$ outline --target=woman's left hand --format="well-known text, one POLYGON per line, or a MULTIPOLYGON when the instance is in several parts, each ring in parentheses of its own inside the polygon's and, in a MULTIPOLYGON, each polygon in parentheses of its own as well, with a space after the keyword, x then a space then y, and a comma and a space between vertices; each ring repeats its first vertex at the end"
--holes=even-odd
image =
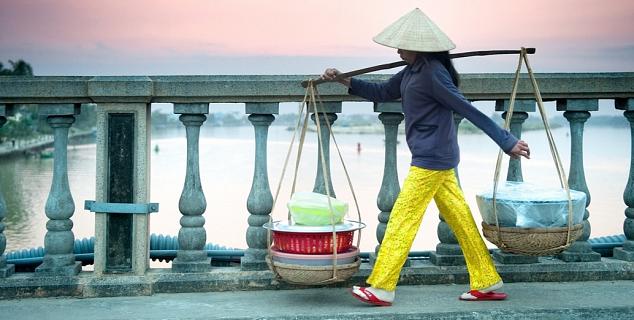
POLYGON ((521 140, 519 140, 516 144, 511 150, 508 154, 514 159, 518 159, 522 156, 528 159, 530 159, 530 150, 528 145, 525 141, 521 140))

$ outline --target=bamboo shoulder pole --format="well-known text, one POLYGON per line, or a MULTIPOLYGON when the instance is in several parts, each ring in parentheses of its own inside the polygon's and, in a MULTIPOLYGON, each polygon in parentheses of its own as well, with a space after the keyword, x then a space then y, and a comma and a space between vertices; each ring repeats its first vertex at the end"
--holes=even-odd
MULTIPOLYGON (((315 85, 323 83, 336 81, 340 79, 381 70, 389 69, 403 66, 407 64, 405 61, 398 61, 396 62, 388 63, 365 68, 339 74, 334 80, 327 80, 319 78, 312 80, 315 85)), ((483 51, 473 51, 448 54, 451 59, 457 58, 477 56, 499 55, 508 54, 520 54, 521 50, 487 50, 483 51)), ((534 54, 536 50, 535 48, 526 48, 526 53, 530 54, 534 54)), ((307 80, 301 82, 301 85, 305 88, 309 85, 307 80)))

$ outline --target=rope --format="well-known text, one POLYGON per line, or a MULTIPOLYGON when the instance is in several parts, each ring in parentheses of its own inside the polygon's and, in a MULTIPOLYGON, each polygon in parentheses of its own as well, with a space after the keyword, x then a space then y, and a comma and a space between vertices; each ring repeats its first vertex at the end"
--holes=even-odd
MULTIPOLYGON (((359 221, 361 221, 361 215, 360 210, 355 192, 346 166, 344 161, 339 147, 330 125, 329 121, 326 121, 334 143, 344 171, 350 189, 352 194, 359 221)), ((317 96, 317 101, 323 106, 323 103, 315 85, 315 92, 317 96)), ((360 248, 361 234, 362 232, 360 228, 359 233, 357 240, 357 248, 360 248)))
MULTIPOLYGON (((277 202, 288 163, 292 149, 299 127, 301 123, 302 116, 308 95, 308 91, 304 95, 303 102, 300 104, 298 112, 299 114, 297 124, 292 137, 289 146, 279 181, 276 190, 271 210, 273 212, 277 202)), ((269 218, 269 227, 267 230, 267 245, 268 255, 272 258, 271 241, 271 236, 273 224, 272 216, 270 213, 269 218)), ((280 278, 279 273, 275 269, 274 264, 271 258, 271 269, 278 279, 280 278)), ((303 141, 303 135, 302 137, 302 143, 303 141)))
MULTIPOLYGON (((330 190, 327 178, 329 176, 327 166, 326 167, 325 155, 321 133, 321 128, 318 108, 315 99, 315 87, 314 83, 310 82, 308 90, 310 91, 310 103, 312 104, 314 112, 315 111, 317 132, 320 151, 320 157, 322 168, 322 175, 326 192, 329 209, 331 213, 332 236, 333 250, 333 277, 327 281, 332 280, 337 281, 337 255, 338 251, 336 230, 335 229, 334 212, 332 207, 330 190)), ((329 122, 325 113, 322 113, 325 121, 329 122)), ((333 134, 331 131, 329 137, 333 134)))
POLYGON ((570 239, 572 224, 572 215, 573 211, 572 206, 572 201, 570 193, 570 190, 562 163, 553 138, 543 104, 542 97, 535 78, 529 63, 525 48, 522 48, 523 55, 523 59, 526 65, 531 81, 537 101, 540 112, 546 131, 552 156, 558 171, 561 185, 566 191, 568 202, 568 222, 567 239, 566 244, 570 244, 570 239))
MULTIPOLYGON (((337 274, 337 266, 338 246, 336 230, 334 218, 334 211, 331 201, 331 192, 327 178, 329 176, 326 164, 325 155, 321 133, 320 114, 319 108, 323 107, 323 103, 316 89, 316 86, 312 80, 309 80, 306 92, 298 111, 299 115, 297 124, 294 131, 285 160, 271 210, 272 213, 278 201, 279 194, 297 133, 301 129, 291 191, 292 195, 295 191, 297 178, 300 161, 308 124, 309 106, 313 108, 316 118, 316 122, 322 172, 329 209, 331 214, 333 258, 333 274, 331 278, 316 283, 314 284, 329 283, 339 280, 337 274), (302 122, 302 116, 306 112, 302 122)), ((324 111, 321 112, 329 130, 329 137, 332 137, 345 173, 355 204, 358 216, 359 222, 361 221, 361 215, 356 195, 352 186, 351 180, 339 148, 333 133, 331 125, 324 111)), ((271 235, 273 223, 272 214, 269 217, 269 228, 267 234, 267 244, 269 256, 272 257, 271 235)), ((279 280, 281 277, 274 264, 272 258, 271 259, 270 267, 279 280)), ((357 249, 360 245, 361 231, 359 228, 359 235, 357 239, 357 249)), ((289 212, 288 217, 289 224, 291 217, 289 212)))
MULTIPOLYGON (((537 101, 538 107, 545 129, 552 157, 556 167, 561 187, 566 190, 568 205, 568 226, 567 231, 566 244, 553 249, 559 249, 567 247, 570 243, 570 239, 572 226, 572 202, 569 187, 564 169, 552 135, 540 92, 532 70, 528 60, 526 49, 522 47, 520 52, 518 64, 513 83, 512 91, 509 104, 509 109, 505 118, 504 129, 508 130, 513 112, 518 85, 522 62, 526 64, 528 74, 530 78, 535 96, 537 101)), ((503 152, 501 148, 498 154, 494 176, 494 183, 492 199, 493 211, 497 228, 497 236, 499 245, 501 249, 505 249, 509 247, 502 241, 501 233, 501 228, 497 214, 496 205, 496 196, 503 152)))

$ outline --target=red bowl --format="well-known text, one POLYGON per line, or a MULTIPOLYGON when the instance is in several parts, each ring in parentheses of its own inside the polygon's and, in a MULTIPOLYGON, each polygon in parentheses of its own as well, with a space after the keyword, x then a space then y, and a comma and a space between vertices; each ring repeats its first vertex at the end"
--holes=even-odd
MULTIPOLYGON (((318 233, 288 232, 273 231, 273 240, 278 250, 282 252, 302 254, 331 254, 333 251, 333 236, 332 232, 318 233)), ((347 252, 352 246, 354 231, 343 231, 341 232, 336 232, 337 240, 337 253, 347 252)))

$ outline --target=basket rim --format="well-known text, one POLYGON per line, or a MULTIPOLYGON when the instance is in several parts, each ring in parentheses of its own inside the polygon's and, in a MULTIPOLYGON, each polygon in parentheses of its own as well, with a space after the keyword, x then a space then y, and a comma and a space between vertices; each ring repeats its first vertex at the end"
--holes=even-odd
MULTIPOLYGON (((568 226, 564 227, 539 228, 532 228, 510 227, 499 227, 500 232, 517 233, 559 233, 568 231, 568 226)), ((481 226, 485 229, 491 230, 497 232, 499 228, 495 225, 490 225, 483 221, 481 226)), ((570 227, 570 231, 576 231, 583 228, 583 224, 575 224, 570 227)))
POLYGON ((332 233, 334 227, 336 233, 343 232, 351 232, 365 228, 366 224, 360 221, 344 219, 342 223, 333 225, 317 226, 311 226, 292 224, 287 220, 282 220, 267 222, 261 226, 264 228, 270 230, 273 232, 286 233, 332 233))
MULTIPOLYGON (((300 232, 278 231, 272 231, 273 236, 280 236, 280 235, 288 237, 304 237, 309 236, 320 237, 327 236, 332 237, 332 231, 328 232, 300 232)), ((354 230, 352 231, 336 231, 337 236, 341 236, 343 237, 351 235, 354 235, 354 230)))
MULTIPOLYGON (((309 254, 291 253, 282 251, 274 245, 271 248, 271 254, 274 256, 284 258, 305 259, 309 260, 330 259, 334 259, 334 254, 333 252, 321 254, 309 254)), ((356 246, 352 246, 343 252, 338 252, 337 256, 341 258, 348 258, 354 256, 358 256, 360 252, 356 246)))
MULTIPOLYGON (((277 267, 288 269, 300 270, 313 271, 333 271, 333 265, 315 266, 303 265, 282 263, 273 259, 268 255, 266 257, 267 262, 272 262, 276 268, 277 267)), ((356 268, 361 265, 361 260, 358 256, 353 263, 337 265, 337 270, 346 269, 351 269, 356 268)))

